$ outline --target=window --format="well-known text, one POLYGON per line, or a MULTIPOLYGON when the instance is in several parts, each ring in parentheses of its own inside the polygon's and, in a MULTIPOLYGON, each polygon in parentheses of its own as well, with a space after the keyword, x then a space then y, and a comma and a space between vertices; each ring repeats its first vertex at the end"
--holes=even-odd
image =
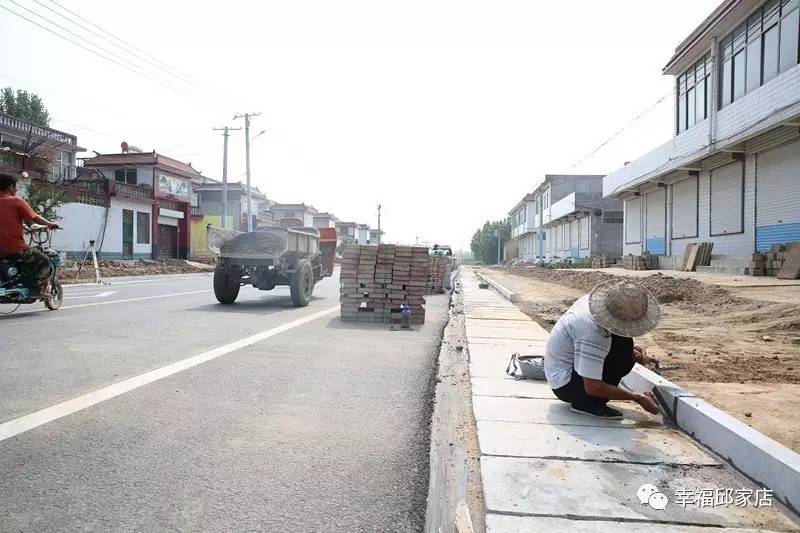
POLYGON ((708 67, 709 56, 707 55, 697 62, 678 78, 677 91, 678 95, 677 104, 677 133, 679 134, 707 117, 707 110, 706 99, 708 81, 711 71, 708 67))
POLYGON ((137 232, 137 236, 136 240, 137 244, 150 244, 150 231, 151 227, 150 220, 150 214, 145 212, 136 212, 137 232))
POLYGON ((603 217, 602 221, 604 223, 623 224, 623 211, 603 211, 603 217))
POLYGON ((742 24, 720 42, 720 106, 724 107, 742 96, 774 78, 780 73, 792 68, 798 64, 798 45, 800 41, 800 0, 769 0, 742 24))
POLYGON ((70 152, 62 150, 58 150, 53 161, 52 173, 54 178, 58 180, 70 179, 74 177, 74 166, 72 163, 72 155, 70 152))
POLYGON ((114 173, 114 178, 116 182, 125 183, 135 185, 138 183, 137 176, 137 169, 133 168, 128 168, 126 169, 116 169, 114 173))
POLYGON ((284 218, 294 218, 296 214, 294 211, 288 211, 284 213, 284 218))

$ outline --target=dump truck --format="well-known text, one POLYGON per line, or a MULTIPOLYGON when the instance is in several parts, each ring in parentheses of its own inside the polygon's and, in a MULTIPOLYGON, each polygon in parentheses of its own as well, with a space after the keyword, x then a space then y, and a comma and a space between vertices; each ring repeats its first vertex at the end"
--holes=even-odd
POLYGON ((233 304, 238 296, 241 285, 251 285, 261 290, 271 290, 277 286, 289 285, 292 303, 299 308, 309 305, 315 283, 333 274, 337 236, 334 228, 293 227, 262 227, 252 232, 246 233, 216 228, 209 225, 207 229, 207 245, 216 257, 213 285, 216 298, 222 304, 233 304))

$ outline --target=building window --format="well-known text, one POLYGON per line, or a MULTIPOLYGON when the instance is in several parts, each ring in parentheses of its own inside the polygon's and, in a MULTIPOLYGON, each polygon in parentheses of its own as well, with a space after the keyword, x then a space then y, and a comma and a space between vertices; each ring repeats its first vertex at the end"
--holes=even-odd
POLYGON ((721 64, 720 107, 724 107, 746 94, 774 78, 779 74, 797 65, 798 61, 798 46, 800 42, 800 0, 769 0, 730 34, 721 40, 719 54, 721 64))
POLYGON ((706 119, 708 115, 707 94, 707 89, 711 72, 710 63, 710 56, 706 55, 681 75, 677 80, 677 133, 679 134, 699 122, 706 119))
POLYGON ((70 152, 62 150, 58 150, 53 161, 53 177, 57 180, 61 180, 72 179, 74 176, 73 170, 74 166, 72 163, 72 155, 70 152))
POLYGON ((114 173, 114 178, 116 182, 125 183, 135 185, 138 183, 137 176, 137 169, 133 168, 128 168, 126 169, 116 169, 114 173))
POLYGON ((623 224, 623 211, 604 211, 602 221, 604 223, 619 224, 623 224))
POLYGON ((150 244, 150 231, 151 227, 150 220, 150 214, 145 212, 137 212, 136 216, 137 228, 137 236, 136 240, 137 244, 150 244))

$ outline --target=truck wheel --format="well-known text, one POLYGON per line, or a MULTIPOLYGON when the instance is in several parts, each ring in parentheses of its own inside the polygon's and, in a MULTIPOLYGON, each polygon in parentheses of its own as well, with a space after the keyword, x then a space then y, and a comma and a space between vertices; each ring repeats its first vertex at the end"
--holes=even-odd
POLYGON ((296 307, 304 307, 308 305, 312 295, 314 286, 314 276, 312 266, 306 260, 300 260, 292 276, 290 290, 292 301, 296 307))
POLYGON ((219 266, 215 270, 213 284, 215 296, 220 303, 225 304, 230 304, 234 303, 239 293, 240 287, 238 280, 234 280, 224 269, 219 266))

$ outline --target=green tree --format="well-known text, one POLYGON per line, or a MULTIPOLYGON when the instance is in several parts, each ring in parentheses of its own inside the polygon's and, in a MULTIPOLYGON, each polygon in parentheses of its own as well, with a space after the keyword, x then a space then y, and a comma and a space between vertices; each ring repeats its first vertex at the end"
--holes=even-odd
POLYGON ((498 256, 498 242, 497 233, 499 230, 501 249, 511 237, 511 230, 510 223, 506 220, 501 221, 486 221, 481 229, 476 230, 472 238, 470 247, 475 258, 479 261, 488 264, 496 264, 498 256))
POLYGON ((4 87, 0 93, 0 112, 7 114, 19 119, 41 126, 48 127, 50 118, 48 110, 39 96, 24 90, 17 90, 16 94, 11 87, 4 87))
POLYGON ((28 187, 26 196, 28 202, 35 211, 47 220, 56 221, 62 218, 57 213, 57 208, 69 201, 67 194, 59 188, 35 183, 31 183, 28 187))

